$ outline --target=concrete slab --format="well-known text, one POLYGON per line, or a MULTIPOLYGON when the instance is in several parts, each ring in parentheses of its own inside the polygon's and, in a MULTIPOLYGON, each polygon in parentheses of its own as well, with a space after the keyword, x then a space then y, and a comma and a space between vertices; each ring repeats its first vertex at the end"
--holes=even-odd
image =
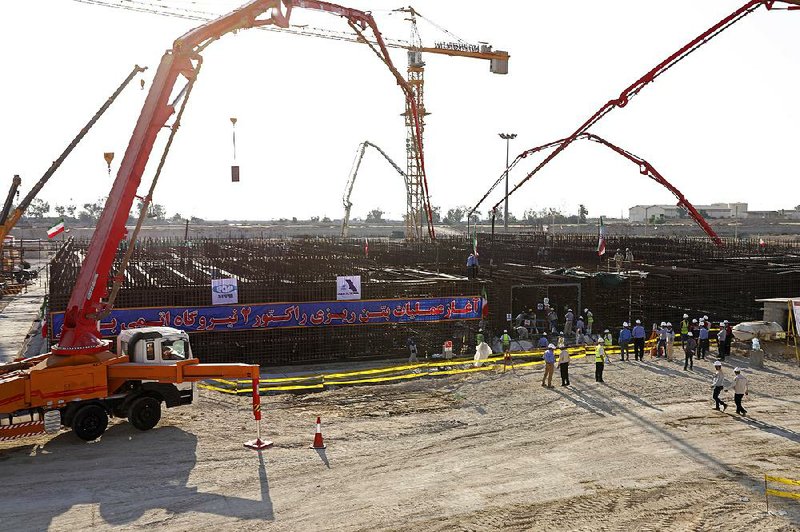
POLYGON ((32 338, 36 341, 31 343, 31 348, 41 349, 43 343, 40 334, 37 340, 33 335, 40 330, 40 322, 36 322, 39 316, 39 310, 46 292, 43 281, 35 281, 28 289, 27 293, 24 292, 14 296, 10 296, 10 301, 0 313, 0 363, 5 363, 11 361, 20 355, 28 346, 28 339, 32 338))

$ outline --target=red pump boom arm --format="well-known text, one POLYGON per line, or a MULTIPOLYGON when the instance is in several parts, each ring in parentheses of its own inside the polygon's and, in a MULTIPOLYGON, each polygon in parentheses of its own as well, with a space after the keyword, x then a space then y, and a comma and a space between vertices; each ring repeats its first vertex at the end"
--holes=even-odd
MULTIPOLYGON (((287 28, 292 8, 297 7, 327 12, 344 17, 356 32, 370 27, 378 44, 378 49, 372 48, 390 70, 411 104, 416 129, 419 134, 419 117, 410 87, 392 63, 382 37, 372 16, 368 13, 321 1, 303 0, 254 0, 227 14, 190 31, 174 41, 172 49, 166 51, 162 58, 121 163, 118 173, 98 222, 66 309, 64 324, 58 344, 52 347, 53 355, 90 355, 107 349, 107 343, 101 339, 97 317, 108 308, 102 300, 108 296, 108 278, 119 244, 128 234, 125 225, 144 171, 158 134, 175 111, 176 102, 184 95, 182 91, 172 103, 170 99, 179 75, 190 81, 195 79, 202 61, 200 52, 213 41, 232 31, 270 25, 287 28)), ((418 144, 419 162, 423 171, 422 146, 418 144)), ((426 209, 430 218, 430 205, 426 200, 426 209)), ((417 142, 421 144, 421 135, 417 134, 417 142)), ((428 225, 432 236, 432 225, 428 225)))
POLYGON ((639 93, 642 89, 683 59, 726 29, 763 5, 769 10, 778 9, 775 4, 788 4, 787 10, 800 10, 800 0, 750 0, 741 7, 695 38, 656 66, 620 93, 618 98, 609 101, 568 137, 558 142, 558 147, 551 153, 535 168, 529 173, 492 207, 493 211, 497 209, 507 196, 510 196, 564 150, 581 135, 585 133, 608 113, 616 107, 625 107, 633 96, 639 93))

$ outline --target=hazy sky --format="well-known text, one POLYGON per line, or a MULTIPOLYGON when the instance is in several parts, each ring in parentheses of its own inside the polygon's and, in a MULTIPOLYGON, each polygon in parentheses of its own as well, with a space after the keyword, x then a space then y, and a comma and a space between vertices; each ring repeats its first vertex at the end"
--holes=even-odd
MULTIPOLYGON (((204 65, 154 198, 170 211, 210 219, 260 219, 342 215, 341 197, 359 141, 368 139, 380 146, 405 169, 403 99, 390 73, 365 45, 249 30, 225 37, 204 51, 204 65), (237 148, 243 181, 231 184, 231 116, 237 117, 237 148)), ((568 135, 603 104, 683 44, 744 3, 740 0, 673 0, 669 3, 635 0, 510 1, 416 0, 414 7, 428 18, 469 41, 487 41, 511 54, 508 76, 490 75, 487 61, 426 55, 426 156, 432 204, 447 207, 475 203, 504 169, 506 144, 496 134, 515 131, 511 154, 568 135)), ((593 131, 648 160, 694 202, 749 201, 751 210, 792 207, 798 204, 800 49, 800 12, 768 11, 762 7, 676 66, 621 109, 613 110, 593 131)), ((25 194, 135 64, 148 65, 147 86, 163 53, 179 35, 200 23, 62 0, 5 0, 1 5, 5 29, 0 35, 5 70, 0 92, 0 188, 3 198, 14 173, 22 175, 25 194)), ((634 204, 675 203, 670 193, 639 174, 637 168, 600 146, 576 143, 510 199, 512 214, 553 205, 572 213, 584 202, 591 215, 618 215, 634 204)), ((115 175, 146 94, 137 81, 127 89, 39 195, 52 204, 93 202, 111 189, 102 152, 116 152, 111 175, 115 175)), ((397 219, 405 212, 404 188, 398 175, 375 153, 367 153, 353 196, 353 217, 378 206, 397 219)), ((406 39, 409 29, 400 16, 388 13, 404 2, 350 0, 345 5, 371 10, 387 36, 406 39)), ((296 10, 291 22, 350 31, 341 18, 296 10)), ((242 2, 170 0, 167 4, 223 12, 242 2)), ((436 28, 422 21, 419 29, 426 44, 446 39, 436 28)), ((541 157, 529 159, 511 174, 512 185, 534 167, 541 157)), ((396 66, 405 73, 405 51, 391 50, 396 66)), ((150 161, 159 158, 166 130, 150 161)), ((145 185, 153 175, 154 163, 145 175, 145 185)))

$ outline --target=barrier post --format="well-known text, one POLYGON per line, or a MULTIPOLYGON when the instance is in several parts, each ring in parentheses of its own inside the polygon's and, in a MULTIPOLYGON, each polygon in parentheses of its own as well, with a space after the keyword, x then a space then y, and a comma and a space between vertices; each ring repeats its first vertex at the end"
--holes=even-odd
POLYGON ((257 425, 257 439, 244 442, 244 447, 254 450, 259 451, 263 450, 272 446, 274 442, 261 440, 261 408, 259 390, 259 376, 257 373, 252 379, 252 404, 253 412, 257 425))

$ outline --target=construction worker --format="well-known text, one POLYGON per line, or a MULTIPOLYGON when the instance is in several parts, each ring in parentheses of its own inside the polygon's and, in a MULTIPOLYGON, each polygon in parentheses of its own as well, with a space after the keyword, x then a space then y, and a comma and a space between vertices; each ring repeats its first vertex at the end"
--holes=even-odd
POLYGON ((725 351, 726 341, 727 329, 723 321, 722 323, 721 321, 718 333, 717 332, 718 352, 719 360, 724 360, 726 355, 726 349, 725 351))
POLYGON ((635 360, 643 361, 644 353, 645 339, 646 333, 645 328, 641 325, 641 320, 637 319, 634 327, 632 332, 634 347, 635 360))
POLYGON ((666 357, 668 361, 673 353, 674 342, 675 338, 675 333, 671 322, 667 322, 667 344, 666 357))
POLYGON ((537 346, 540 348, 546 348, 549 343, 547 337, 547 333, 543 333, 538 342, 537 346))
POLYGON ((746 415, 747 412, 742 405, 742 400, 745 395, 748 395, 748 382, 746 377, 741 374, 741 370, 737 366, 734 370, 735 376, 733 380, 734 398, 737 409, 736 413, 742 415, 746 415))
POLYGON ((568 309, 568 311, 565 315, 565 322, 564 332, 567 336, 572 333, 572 328, 575 316, 572 309, 568 309))
POLYGON ((597 346, 595 353, 595 364, 596 368, 595 373, 595 378, 596 382, 604 383, 603 375, 605 356, 604 344, 602 339, 598 339, 597 346))
POLYGON ((568 351, 565 347, 560 350, 558 361, 562 383, 562 386, 570 386, 568 369, 569 369, 570 356, 568 351))
POLYGON ((630 248, 626 248, 625 259, 625 261, 629 263, 633 263, 634 259, 633 253, 630 249, 630 248))
POLYGON ((483 329, 479 329, 478 333, 475 336, 476 347, 477 346, 481 345, 480 344, 485 342, 484 334, 483 333, 483 329))
POLYGON ((704 320, 700 325, 698 333, 699 337, 698 354, 698 359, 705 359, 705 356, 709 349, 709 334, 708 323, 704 320))
POLYGON ((555 358, 554 350, 556 345, 549 344, 544 354, 545 367, 542 381, 542 385, 552 389, 552 379, 554 370, 555 358))
POLYGON ((585 322, 583 316, 579 316, 576 322, 575 323, 575 329, 576 335, 583 335, 585 332, 585 322))
POLYGON ((628 346, 632 338, 632 334, 628 322, 623 322, 623 327, 620 331, 618 339, 619 345, 620 345, 621 361, 629 360, 629 350, 628 346))
POLYGON ((564 348, 565 346, 565 339, 564 332, 559 332, 559 336, 557 342, 558 347, 560 348, 564 348))
POLYGON ((658 331, 657 329, 658 339, 656 353, 657 357, 663 354, 666 359, 667 339, 667 331, 666 322, 662 321, 660 324, 658 331))
POLYGON ((584 309, 584 314, 586 317, 586 334, 587 334, 591 336, 592 335, 593 323, 594 322, 593 313, 587 308, 584 309))
POLYGON ((503 363, 503 370, 506 371, 506 365, 511 365, 513 370, 513 365, 510 352, 511 346, 511 338, 506 329, 501 337, 501 342, 504 356, 503 363))
POLYGON ((551 308, 548 312, 547 317, 550 327, 550 333, 554 333, 558 332, 557 323, 557 313, 555 309, 551 308))
POLYGON ((729 320, 724 320, 723 323, 725 325, 726 331, 725 348, 725 352, 726 356, 730 356, 731 352, 731 345, 734 338, 733 335, 733 329, 732 325, 727 321, 729 320))
POLYGON ((471 279, 477 278, 479 266, 477 257, 474 253, 470 253, 466 263, 468 278, 471 279))
POLYGON ((723 412, 727 408, 727 404, 718 397, 724 388, 725 384, 725 380, 722 368, 722 364, 720 361, 716 361, 714 365, 716 372, 712 382, 713 392, 712 396, 715 402, 715 409, 720 411, 720 406, 721 404, 723 412))
POLYGON ((685 358, 684 371, 688 370, 693 370, 693 359, 695 352, 697 348, 697 344, 693 336, 693 332, 687 332, 687 339, 684 343, 683 346, 685 354, 685 358))
POLYGON ((689 330, 690 323, 688 314, 683 313, 683 319, 680 324, 681 342, 685 342, 687 338, 687 334, 689 330))
POLYGON ((622 266, 624 258, 623 254, 622 254, 620 249, 617 249, 614 256, 613 255, 613 260, 614 260, 617 272, 620 273, 622 270, 622 266))
POLYGON ((417 346, 414 337, 410 336, 407 340, 407 346, 409 350, 409 358, 408 362, 413 363, 418 362, 417 351, 417 346))

